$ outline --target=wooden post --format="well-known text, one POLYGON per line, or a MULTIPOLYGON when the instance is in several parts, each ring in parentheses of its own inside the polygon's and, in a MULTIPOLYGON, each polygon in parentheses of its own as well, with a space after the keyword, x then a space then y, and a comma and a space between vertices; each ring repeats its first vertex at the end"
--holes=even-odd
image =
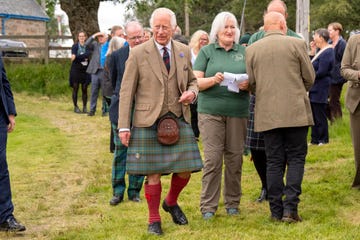
POLYGON ((185 17, 184 15, 185 21, 185 36, 188 37, 190 36, 189 23, 189 5, 188 0, 185 0, 184 5, 184 13, 185 17))
POLYGON ((45 34, 44 43, 44 54, 43 52, 44 59, 46 66, 49 62, 49 39, 50 37, 47 30, 46 30, 45 34))
POLYGON ((309 43, 309 27, 310 17, 309 13, 310 11, 310 7, 309 0, 297 0, 297 5, 296 3, 297 8, 296 13, 296 32, 301 34, 304 38, 307 44, 309 43))

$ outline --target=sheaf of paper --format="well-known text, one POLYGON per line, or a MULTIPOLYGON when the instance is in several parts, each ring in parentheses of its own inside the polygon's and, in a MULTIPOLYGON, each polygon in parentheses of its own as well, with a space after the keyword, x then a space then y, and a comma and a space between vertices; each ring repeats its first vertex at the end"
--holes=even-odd
POLYGON ((239 91, 238 84, 248 79, 248 75, 246 74, 235 74, 227 72, 224 72, 224 79, 220 84, 220 86, 227 86, 228 90, 229 91, 238 93, 239 91))

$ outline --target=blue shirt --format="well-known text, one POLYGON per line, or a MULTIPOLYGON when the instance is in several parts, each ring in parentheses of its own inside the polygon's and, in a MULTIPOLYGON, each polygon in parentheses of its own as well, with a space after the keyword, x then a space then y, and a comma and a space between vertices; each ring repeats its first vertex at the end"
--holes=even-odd
POLYGON ((108 49, 109 43, 109 41, 106 41, 105 43, 101 45, 100 60, 100 64, 102 68, 104 68, 106 57, 106 53, 108 49))

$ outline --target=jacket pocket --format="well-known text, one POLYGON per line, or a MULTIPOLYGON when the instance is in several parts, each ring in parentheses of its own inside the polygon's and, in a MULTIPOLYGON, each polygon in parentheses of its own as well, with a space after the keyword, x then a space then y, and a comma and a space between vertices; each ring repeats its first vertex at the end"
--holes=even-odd
POLYGON ((139 103, 135 105, 135 110, 138 111, 146 111, 150 110, 150 104, 145 104, 139 103))

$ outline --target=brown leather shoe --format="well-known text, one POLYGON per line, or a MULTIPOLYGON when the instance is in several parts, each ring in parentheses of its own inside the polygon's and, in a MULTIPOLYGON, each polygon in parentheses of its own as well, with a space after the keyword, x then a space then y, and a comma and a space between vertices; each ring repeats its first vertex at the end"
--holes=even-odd
POLYGON ((301 222, 302 220, 302 219, 297 213, 293 212, 291 213, 284 213, 284 214, 281 220, 282 222, 293 223, 301 222))

